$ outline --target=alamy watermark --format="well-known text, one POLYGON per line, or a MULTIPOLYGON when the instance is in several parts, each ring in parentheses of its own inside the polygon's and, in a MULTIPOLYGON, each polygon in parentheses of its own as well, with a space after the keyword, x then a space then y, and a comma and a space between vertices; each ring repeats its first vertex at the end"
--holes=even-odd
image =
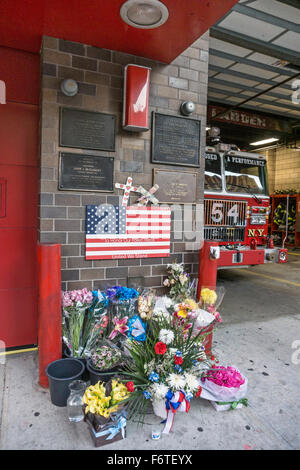
POLYGON ((298 80, 294 80, 291 86, 293 90, 295 90, 292 94, 292 100, 293 104, 300 104, 300 79, 298 80))
POLYGON ((291 362, 295 365, 299 365, 300 363, 300 339, 293 341, 293 342, 291 346, 292 349, 295 349, 291 357, 291 362))

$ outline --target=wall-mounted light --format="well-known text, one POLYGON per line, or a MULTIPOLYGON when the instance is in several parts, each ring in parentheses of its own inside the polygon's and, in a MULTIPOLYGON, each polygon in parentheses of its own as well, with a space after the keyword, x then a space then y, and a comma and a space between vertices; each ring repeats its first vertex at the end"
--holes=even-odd
POLYGON ((134 27, 138 28, 147 29, 151 29, 156 28, 164 24, 167 20, 169 16, 169 12, 167 8, 163 3, 158 0, 127 0, 121 7, 120 11, 120 15, 124 22, 134 27))
POLYGON ((195 104, 191 101, 185 101, 181 103, 180 111, 183 115, 187 116, 191 114, 195 111, 195 104))
POLYGON ((4 81, 0 80, 0 104, 6 104, 6 86, 4 81))
POLYGON ((249 144, 252 146, 257 146, 266 144, 275 142, 279 141, 279 138, 271 138, 267 139, 251 143, 249 144))
POLYGON ((67 96, 75 96, 78 92, 78 85, 76 81, 72 79, 65 79, 61 82, 60 87, 60 88, 63 94, 67 96))

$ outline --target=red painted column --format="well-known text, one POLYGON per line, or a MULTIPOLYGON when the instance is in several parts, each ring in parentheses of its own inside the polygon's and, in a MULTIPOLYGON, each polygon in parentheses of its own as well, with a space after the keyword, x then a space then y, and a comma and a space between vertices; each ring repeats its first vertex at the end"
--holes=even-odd
MULTIPOLYGON (((199 253, 199 265, 198 284, 197 295, 198 301, 200 298, 201 288, 207 288, 215 290, 217 281, 217 260, 211 258, 210 248, 214 246, 218 246, 218 242, 211 242, 205 241, 203 246, 199 253)), ((213 332, 213 327, 207 329, 206 333, 210 333, 206 337, 204 341, 205 351, 208 356, 211 355, 213 332)))
POLYGON ((199 265, 198 284, 197 297, 200 298, 200 293, 202 288, 205 287, 216 290, 217 274, 217 259, 211 259, 210 252, 210 248, 214 246, 218 246, 218 242, 211 242, 205 241, 203 246, 199 254, 199 265))
POLYGON ((37 252, 38 266, 39 298, 38 296, 38 333, 39 355, 39 384, 43 387, 49 386, 45 370, 49 363, 62 357, 61 328, 61 246, 58 244, 39 244, 37 252))

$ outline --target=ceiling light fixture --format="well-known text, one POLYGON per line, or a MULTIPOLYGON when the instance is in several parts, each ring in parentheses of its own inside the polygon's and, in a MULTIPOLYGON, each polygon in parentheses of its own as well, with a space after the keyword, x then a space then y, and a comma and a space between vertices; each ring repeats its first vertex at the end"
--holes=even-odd
POLYGON ((262 145, 270 143, 279 141, 279 138, 271 138, 267 139, 251 143, 250 144, 251 146, 255 146, 262 145))
POLYGON ((167 20, 169 16, 169 12, 167 8, 163 3, 158 0, 127 0, 121 7, 120 11, 120 15, 124 22, 134 27, 138 28, 147 29, 151 29, 156 28, 164 24, 167 20))

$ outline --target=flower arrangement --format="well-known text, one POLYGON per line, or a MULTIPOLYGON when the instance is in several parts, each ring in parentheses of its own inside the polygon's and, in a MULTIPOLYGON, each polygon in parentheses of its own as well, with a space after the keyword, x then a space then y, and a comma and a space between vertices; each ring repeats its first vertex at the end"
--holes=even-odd
MULTIPOLYGON (((186 333, 182 325, 173 314, 168 317, 162 316, 152 318, 149 322, 145 342, 131 341, 129 348, 130 358, 125 359, 124 370, 121 374, 132 381, 134 389, 131 395, 127 410, 130 417, 140 414, 139 419, 142 423, 145 410, 150 399, 153 403, 161 400, 166 401, 166 414, 175 413, 176 408, 183 408, 188 412, 190 399, 197 394, 199 387, 199 379, 205 372, 209 364, 203 348, 196 337, 192 338, 192 328, 186 333)), ((169 423, 166 433, 172 427, 169 423)))
POLYGON ((85 414, 90 413, 94 414, 99 415, 105 418, 109 418, 111 414, 116 412, 124 401, 129 398, 130 394, 126 386, 122 382, 113 379, 109 385, 110 386, 105 386, 104 383, 98 382, 97 384, 89 386, 86 390, 83 397, 82 401, 84 405, 84 410, 85 414))
POLYGON ((168 277, 164 280, 163 285, 170 288, 169 294, 170 298, 178 302, 182 301, 186 298, 194 296, 195 292, 195 280, 191 281, 190 276, 184 269, 183 263, 175 263, 167 265, 167 269, 168 277))
POLYGON ((220 386, 229 388, 230 387, 238 388, 245 383, 245 379, 242 376, 240 372, 236 369, 230 366, 227 367, 221 366, 214 370, 210 370, 202 381, 206 380, 210 381, 220 386))
POLYGON ((62 326, 63 340, 70 352, 75 357, 79 357, 83 356, 88 338, 90 337, 91 330, 95 322, 89 320, 88 315, 92 317, 92 313, 87 314, 87 310, 91 305, 93 301, 93 296, 92 292, 85 289, 62 292, 62 326))
POLYGON ((109 301, 112 311, 112 315, 117 315, 119 318, 127 316, 128 317, 132 316, 136 310, 136 306, 139 295, 138 291, 132 288, 125 287, 121 286, 114 286, 106 289, 106 295, 109 301))
POLYGON ((103 345, 91 354, 91 361, 92 365, 95 369, 102 370, 106 370, 114 367, 120 363, 122 357, 121 353, 117 348, 106 345, 103 345))

